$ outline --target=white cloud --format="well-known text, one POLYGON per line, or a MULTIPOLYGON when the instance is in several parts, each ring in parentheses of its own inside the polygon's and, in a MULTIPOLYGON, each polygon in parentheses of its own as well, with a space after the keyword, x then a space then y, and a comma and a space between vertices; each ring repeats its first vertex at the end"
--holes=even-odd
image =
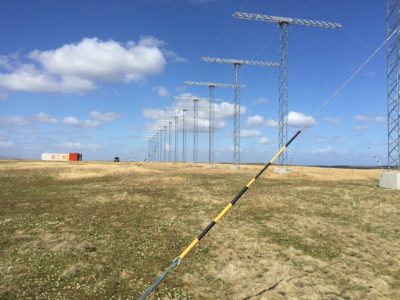
POLYGON ((99 128, 101 125, 102 124, 98 121, 94 120, 85 120, 81 123, 81 127, 86 128, 99 128))
POLYGON ((269 142, 268 138, 264 137, 260 137, 259 140, 258 140, 260 144, 268 144, 269 142))
POLYGON ((48 72, 62 76, 68 76, 88 79, 91 80, 122 81, 127 82, 143 80, 148 75, 161 73, 166 63, 162 51, 158 48, 162 42, 153 37, 143 37, 136 46, 133 42, 124 45, 113 40, 103 41, 97 38, 86 38, 76 44, 67 44, 54 50, 42 51, 34 50, 29 55, 30 58, 41 63, 48 72))
POLYGON ((80 150, 84 149, 91 150, 96 150, 100 149, 100 146, 96 144, 82 144, 79 142, 66 142, 62 144, 58 144, 57 147, 60 148, 75 150, 80 150))
POLYGON ((19 116, 13 116, 9 117, 0 117, 0 125, 3 126, 24 126, 28 125, 28 120, 27 122, 26 118, 19 116))
MULTIPOLYGON (((146 118, 155 120, 155 122, 147 127, 152 130, 156 130, 160 128, 160 120, 172 120, 174 115, 179 117, 179 126, 182 126, 181 121, 182 111, 183 107, 188 109, 185 115, 185 123, 189 132, 193 129, 193 102, 185 100, 176 100, 168 110, 160 109, 143 109, 143 116, 146 118)), ((214 124, 216 129, 223 128, 226 126, 226 120, 233 117, 234 110, 234 106, 232 103, 224 102, 214 103, 214 124)), ((198 112, 198 127, 199 131, 207 131, 209 127, 209 123, 208 102, 204 101, 199 101, 198 104, 199 111, 198 112)), ((191 98, 196 96, 190 93, 183 93, 178 96, 184 98, 191 98)), ((241 114, 246 113, 246 107, 241 106, 241 114)))
POLYGON ((265 125, 268 127, 274 128, 278 128, 279 126, 279 125, 278 121, 270 119, 269 119, 265 121, 265 125))
POLYGON ((256 115, 251 116, 247 118, 246 124, 251 127, 254 127, 259 126, 263 124, 264 120, 262 116, 256 114, 256 115))
POLYGON ((37 114, 36 113, 35 117, 39 122, 50 123, 56 123, 59 121, 56 118, 52 117, 47 114, 43 112, 41 112, 37 114))
POLYGON ((382 124, 385 123, 386 119, 386 117, 377 115, 372 117, 364 115, 356 115, 355 117, 354 115, 354 120, 359 122, 372 123, 382 124))
POLYGON ((376 123, 381 124, 385 123, 386 119, 386 117, 382 116, 374 116, 373 119, 376 123))
POLYGON ((316 148, 312 150, 311 151, 312 154, 323 154, 332 153, 334 149, 330 146, 328 144, 328 146, 321 148, 316 148))
POLYGON ((57 77, 49 74, 43 70, 39 70, 32 64, 25 64, 20 66, 11 73, 3 74, 0 73, 0 90, 25 92, 48 93, 58 92, 67 93, 79 93, 95 89, 95 87, 93 83, 85 79, 69 76, 57 77))
POLYGON ((315 124, 315 120, 313 117, 305 115, 305 114, 297 112, 291 111, 288 114, 288 124, 289 126, 298 127, 309 127, 315 124))
POLYGON ((101 124, 99 121, 93 120, 84 120, 82 121, 80 120, 76 117, 72 116, 68 116, 64 118, 62 122, 67 125, 76 126, 74 127, 91 128, 97 128, 101 126, 101 124))
POLYGON ((12 148, 14 145, 15 144, 11 141, 0 141, 0 148, 12 148))
POLYGON ((261 134, 262 133, 258 130, 247 130, 243 129, 242 131, 241 129, 240 136, 243 138, 248 138, 259 137, 261 134))
POLYGON ((265 104, 269 102, 269 99, 264 97, 261 97, 259 98, 255 101, 254 102, 255 105, 265 104))
POLYGON ((178 55, 178 54, 171 50, 167 50, 169 51, 165 51, 164 53, 167 59, 175 63, 185 63, 185 64, 189 63, 188 59, 185 58, 178 55))
POLYGON ((361 122, 366 122, 370 120, 368 116, 362 115, 356 115, 355 117, 354 115, 354 120, 361 122))
POLYGON ((7 92, 14 91, 45 93, 81 93, 96 89, 96 80, 116 82, 136 82, 145 80, 148 76, 161 73, 164 69, 166 62, 162 48, 165 43, 151 36, 142 37, 137 44, 131 41, 124 44, 111 40, 105 41, 95 38, 86 38, 77 43, 67 44, 55 49, 42 51, 36 50, 29 53, 28 57, 32 63, 21 64, 11 64, 9 58, 2 56, 0 60, 0 66, 9 73, 0 73, 0 89, 7 92))
POLYGON ((64 118, 62 122, 64 123, 64 124, 77 126, 81 124, 81 121, 77 118, 73 116, 68 116, 64 118))
POLYGON ((103 113, 96 111, 91 111, 90 114, 91 118, 96 121, 100 121, 111 122, 116 120, 119 119, 119 115, 117 113, 113 112, 109 112, 103 113))
POLYGON ((371 126, 367 125, 363 124, 365 125, 357 125, 353 126, 353 129, 358 132, 361 132, 369 128, 371 126))
POLYGON ((156 91, 158 95, 158 96, 163 97, 167 97, 169 96, 169 92, 167 88, 162 86, 155 86, 154 88, 153 86, 153 91, 156 91))
POLYGON ((331 124, 337 125, 341 123, 340 119, 339 119, 335 117, 328 117, 324 119, 326 120, 325 121, 331 124))

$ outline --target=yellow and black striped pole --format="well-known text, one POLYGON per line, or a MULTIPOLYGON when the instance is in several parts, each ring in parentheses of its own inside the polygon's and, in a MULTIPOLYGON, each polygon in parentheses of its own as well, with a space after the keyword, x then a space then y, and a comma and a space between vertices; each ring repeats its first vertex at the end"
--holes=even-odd
POLYGON ((287 144, 280 149, 264 167, 260 170, 258 174, 249 181, 241 190, 228 204, 210 223, 201 233, 201 234, 190 243, 178 257, 174 259, 168 267, 150 286, 139 298, 139 300, 143 300, 147 298, 167 276, 167 274, 180 264, 181 261, 213 227, 217 223, 236 203, 242 196, 250 187, 264 172, 281 154, 297 137, 301 133, 300 129, 287 143, 287 144))

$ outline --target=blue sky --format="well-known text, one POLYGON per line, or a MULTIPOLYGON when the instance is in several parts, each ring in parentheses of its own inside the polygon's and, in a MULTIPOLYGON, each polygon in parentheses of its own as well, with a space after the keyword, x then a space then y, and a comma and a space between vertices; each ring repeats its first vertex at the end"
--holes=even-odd
MULTIPOLYGON (((385 38, 385 1, 366 0, 361 3, 357 0, 306 0, 258 1, 196 0, 100 1, 13 1, 3 1, 0 15, 0 157, 39 159, 42 152, 81 152, 86 160, 109 160, 118 155, 123 160, 143 160, 147 154, 146 130, 157 125, 157 118, 165 107, 178 107, 185 104, 173 102, 173 96, 185 95, 208 96, 207 87, 187 87, 182 82, 186 80, 224 82, 232 83, 232 65, 202 63, 199 57, 206 56, 270 61, 279 62, 279 30, 275 24, 234 19, 231 15, 236 11, 340 22, 343 26, 341 30, 323 29, 295 25, 289 27, 289 132, 292 133, 307 120, 375 49, 385 38)), ((384 47, 358 76, 349 84, 330 106, 315 118, 312 125, 291 148, 289 156, 290 163, 336 165, 376 165, 368 150, 368 146, 384 164, 386 153, 386 52, 384 47)), ((278 115, 278 69, 242 66, 240 73, 241 81, 246 87, 241 91, 242 123, 241 157, 243 162, 266 162, 277 149, 277 129, 274 125, 278 115)), ((217 131, 215 137, 215 161, 231 161, 233 90, 220 88, 216 90, 216 97, 224 100, 216 106, 217 131)), ((200 113, 199 161, 207 161, 208 144, 206 111, 200 113)), ((192 134, 189 127, 187 138, 187 159, 192 160, 192 134)))

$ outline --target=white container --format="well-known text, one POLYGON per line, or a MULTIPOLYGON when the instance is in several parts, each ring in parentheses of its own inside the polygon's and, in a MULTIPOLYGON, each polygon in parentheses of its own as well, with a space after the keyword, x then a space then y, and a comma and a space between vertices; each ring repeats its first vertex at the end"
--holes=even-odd
POLYGON ((51 153, 42 153, 41 158, 42 160, 51 161, 69 161, 69 154, 51 153))

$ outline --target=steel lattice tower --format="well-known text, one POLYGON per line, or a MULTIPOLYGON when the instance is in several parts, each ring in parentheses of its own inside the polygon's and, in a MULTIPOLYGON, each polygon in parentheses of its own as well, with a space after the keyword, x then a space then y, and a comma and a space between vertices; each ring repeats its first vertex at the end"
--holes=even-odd
POLYGON ((188 85, 197 86, 208 86, 209 88, 209 101, 208 99, 209 107, 209 140, 208 159, 208 163, 211 167, 214 163, 214 133, 215 129, 214 122, 214 105, 215 87, 234 88, 233 84, 220 83, 210 82, 185 81, 184 81, 184 84, 188 85))
POLYGON ((163 135, 163 159, 165 163, 167 160, 166 151, 167 135, 167 126, 164 126, 163 133, 164 137, 163 135))
POLYGON ((214 114, 214 105, 215 89, 215 85, 208 85, 209 87, 209 145, 208 158, 208 162, 209 166, 213 166, 214 164, 214 135, 215 131, 214 114))
MULTIPOLYGON (((278 140, 278 149, 282 148, 287 142, 288 132, 288 23, 284 22, 279 23, 280 31, 280 61, 279 84, 279 88, 278 95, 279 93, 278 106, 279 127, 278 140)), ((284 151, 279 158, 279 164, 283 167, 287 167, 288 158, 287 155, 287 151, 284 151)))
POLYGON ((185 123, 185 111, 186 113, 187 109, 182 109, 182 162, 186 163, 186 140, 185 123))
POLYGON ((235 84, 234 93, 234 119, 233 142, 233 163, 234 165, 239 167, 241 162, 240 155, 240 98, 239 75, 239 69, 241 65, 242 64, 236 63, 233 64, 234 68, 234 86, 235 84))
POLYGON ((161 144, 162 146, 161 139, 161 132, 159 132, 161 131, 157 132, 157 138, 158 148, 157 146, 158 154, 158 161, 161 162, 161 144))
MULTIPOLYGON (((238 12, 234 12, 233 17, 241 19, 270 22, 279 24, 280 32, 280 63, 279 86, 279 147, 283 146, 287 143, 288 125, 287 114, 288 116, 288 28, 289 24, 312 26, 314 27, 340 29, 342 24, 329 22, 290 18, 248 13, 238 12)), ((286 168, 288 162, 286 152, 279 157, 279 164, 286 168)))
POLYGON ((172 141, 171 136, 172 125, 172 121, 169 121, 168 130, 168 161, 171 162, 171 145, 172 141))
POLYGON ((175 123, 174 124, 174 132, 175 130, 174 139, 174 161, 177 162, 178 160, 178 151, 177 153, 178 147, 178 116, 175 116, 174 119, 175 123))
POLYGON ((197 152, 198 138, 198 99, 193 99, 193 118, 194 116, 193 125, 193 163, 196 164, 197 164, 197 158, 198 150, 197 152))
MULTIPOLYGON (((388 168, 400 168, 400 125, 399 121, 400 117, 400 87, 399 83, 400 75, 400 31, 397 31, 394 36, 387 41, 387 103, 388 149, 387 159, 388 163, 388 168)), ((400 22, 400 0, 387 0, 387 37, 389 38, 393 32, 399 28, 400 22)))
POLYGON ((278 67, 279 63, 260 61, 256 61, 235 59, 217 58, 206 57, 202 57, 201 60, 205 62, 211 62, 233 64, 234 82, 234 114, 233 147, 233 162, 234 166, 239 167, 241 162, 240 155, 240 89, 241 87, 239 77, 239 69, 241 65, 248 65, 268 67, 278 67))

